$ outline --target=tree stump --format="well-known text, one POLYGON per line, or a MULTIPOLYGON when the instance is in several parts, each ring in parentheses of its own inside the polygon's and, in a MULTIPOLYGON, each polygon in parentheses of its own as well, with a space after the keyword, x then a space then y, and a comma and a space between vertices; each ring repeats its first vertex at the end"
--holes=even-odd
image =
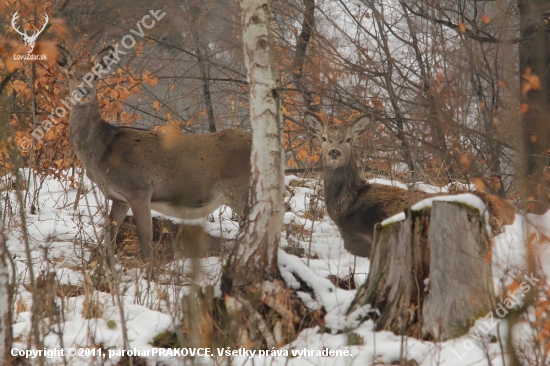
POLYGON ((371 268, 367 280, 360 288, 347 314, 367 304, 378 311, 377 316, 373 316, 377 330, 390 330, 399 335, 403 334, 421 339, 442 341, 462 335, 471 327, 475 319, 486 314, 494 308, 495 301, 491 271, 490 248, 486 222, 478 209, 461 202, 434 201, 432 207, 414 211, 405 220, 377 226, 371 260, 371 268))

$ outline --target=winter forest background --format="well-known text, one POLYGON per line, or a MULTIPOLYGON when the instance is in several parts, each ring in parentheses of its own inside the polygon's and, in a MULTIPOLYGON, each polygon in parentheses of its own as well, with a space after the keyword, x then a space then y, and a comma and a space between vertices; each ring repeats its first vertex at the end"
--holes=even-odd
MULTIPOLYGON (((550 322, 548 277, 550 273, 550 181, 548 155, 550 149, 549 101, 550 93, 550 2, 541 0, 493 1, 274 0, 269 2, 272 55, 281 112, 276 131, 282 131, 285 177, 282 228, 254 248, 254 254, 274 265, 254 270, 233 249, 240 226, 230 208, 223 206, 202 220, 184 221, 153 214, 154 240, 159 243, 154 281, 146 277, 131 216, 126 219, 117 235, 116 264, 105 263, 101 254, 109 204, 95 185, 87 179, 69 141, 69 113, 58 113, 68 95, 67 75, 55 63, 59 43, 77 59, 86 60, 109 45, 119 44, 120 62, 99 83, 98 96, 102 117, 110 123, 176 134, 203 134, 229 129, 253 133, 251 87, 243 46, 242 9, 255 1, 181 0, 51 0, 6 0, 0 4, 0 205, 0 336, 4 364, 135 365, 223 364, 462 365, 549 365, 550 322), (323 198, 320 146, 303 121, 306 110, 341 125, 361 115, 370 115, 372 123, 353 149, 366 180, 429 192, 485 191, 510 201, 518 211, 514 223, 492 238, 488 262, 492 268, 496 313, 498 303, 520 296, 513 309, 487 326, 485 312, 450 339, 416 339, 414 328, 399 333, 377 329, 376 310, 355 305, 373 263, 367 258, 354 257, 344 249, 337 226, 327 216, 323 198), (234 298, 245 298, 261 280, 271 283, 274 292, 258 304, 251 303, 236 312, 222 289, 224 274, 244 272, 234 298), (21 31, 40 30, 45 14, 50 18, 32 53, 47 56, 47 61, 20 61, 12 56, 27 53, 21 37, 11 25, 16 10, 21 31), (112 353, 110 358, 91 351, 71 357, 40 357, 30 360, 11 355, 11 349, 88 348, 112 353), (122 355, 118 350, 209 347, 215 357, 122 355), (348 351, 345 356, 294 355, 291 350, 327 350, 348 351), (219 350, 269 350, 264 356, 218 355, 219 350), (153 27, 143 27, 142 19, 153 11, 158 16, 153 27)), ((445 273, 459 279, 463 273, 445 273)))

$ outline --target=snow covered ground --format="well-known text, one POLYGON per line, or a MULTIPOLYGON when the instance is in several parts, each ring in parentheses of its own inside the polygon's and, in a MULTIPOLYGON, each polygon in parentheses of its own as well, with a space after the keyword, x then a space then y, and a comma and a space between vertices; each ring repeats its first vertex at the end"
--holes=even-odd
MULTIPOLYGON (((2 196, 2 216, 6 223, 7 244, 14 262, 16 285, 13 326, 15 348, 25 350, 30 339, 32 297, 28 253, 32 260, 32 271, 37 288, 47 291, 49 278, 58 288, 75 290, 72 296, 54 298, 62 316, 56 321, 46 318, 47 311, 40 320, 44 334, 44 346, 48 349, 63 349, 101 348, 105 356, 111 350, 112 358, 98 356, 91 350, 72 356, 47 358, 47 364, 92 365, 115 365, 119 360, 123 342, 121 313, 116 301, 123 302, 124 317, 130 348, 144 351, 153 349, 152 343, 155 336, 174 329, 181 318, 178 301, 188 291, 195 261, 187 259, 166 264, 166 273, 174 273, 186 280, 146 282, 140 269, 118 266, 120 278, 119 288, 124 295, 119 299, 107 292, 89 291, 91 269, 86 265, 102 233, 104 198, 89 182, 85 182, 85 193, 74 210, 77 189, 70 187, 70 182, 47 178, 42 182, 32 177, 26 200, 30 203, 35 198, 35 208, 32 213, 26 204, 26 224, 21 221, 15 190, 4 192, 2 196), (84 317, 94 303, 95 317, 84 317), (30 250, 27 254, 25 237, 30 250)), ((266 365, 339 365, 396 364, 402 357, 419 365, 504 365, 502 346, 507 330, 505 320, 485 332, 484 319, 479 320, 468 335, 441 344, 397 336, 390 332, 373 332, 374 323, 369 320, 359 324, 357 317, 365 314, 371 309, 361 309, 348 317, 344 315, 357 291, 337 288, 327 277, 332 276, 344 279, 355 269, 355 281, 359 285, 366 280, 370 264, 367 258, 355 258, 345 251, 337 228, 326 214, 320 219, 316 213, 323 210, 323 203, 318 194, 318 181, 288 176, 285 181, 289 187, 287 201, 290 210, 285 214, 281 246, 301 247, 306 254, 303 259, 279 250, 279 262, 282 275, 289 286, 298 288, 299 284, 293 273, 298 275, 316 292, 315 300, 306 292, 298 293, 307 305, 314 309, 324 307, 327 312, 325 319, 329 332, 320 332, 318 327, 304 330, 294 342, 278 350, 278 355, 233 356, 229 358, 220 358, 216 349, 210 350, 217 357, 199 357, 194 360, 199 364, 266 365), (317 356, 323 351, 339 351, 339 356, 317 356)), ((517 215, 514 223, 493 239, 493 274, 496 293, 502 294, 527 267, 525 242, 536 245, 539 264, 542 270, 537 280, 544 281, 550 274, 550 214, 543 216, 517 215)), ((230 220, 230 210, 215 212, 209 219, 196 221, 214 236, 232 238, 237 234, 238 224, 230 220)), ((200 273, 193 280, 202 285, 213 284, 219 294, 218 282, 222 261, 217 256, 199 259, 200 273)), ((157 354, 146 358, 149 365, 184 365, 183 357, 157 354)), ((533 331, 525 321, 515 331, 528 349, 533 331)), ((430 192, 441 190, 421 183, 418 188, 430 192)), ((377 180, 380 184, 396 184, 388 181, 377 180)), ((532 314, 535 321, 541 314, 532 314)))

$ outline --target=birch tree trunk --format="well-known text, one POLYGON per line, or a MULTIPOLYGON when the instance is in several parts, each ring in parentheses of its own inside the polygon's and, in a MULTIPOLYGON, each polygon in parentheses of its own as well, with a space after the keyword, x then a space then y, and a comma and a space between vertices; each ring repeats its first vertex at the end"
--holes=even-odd
POLYGON ((283 124, 280 99, 278 93, 278 84, 274 63, 273 36, 271 32, 271 17, 268 0, 241 0, 240 4, 242 12, 244 57, 250 85, 250 115, 253 141, 251 157, 252 174, 248 205, 249 209, 236 246, 230 259, 230 267, 236 269, 230 271, 233 281, 241 282, 237 272, 246 275, 243 267, 258 274, 264 273, 274 276, 278 274, 277 253, 284 210, 284 178, 283 155, 283 124))
POLYGON ((305 308, 294 292, 286 288, 278 270, 277 254, 284 211, 283 128, 282 112, 274 61, 274 44, 272 32, 272 20, 268 0, 241 0, 244 54, 250 88, 250 116, 253 133, 253 144, 251 157, 252 171, 248 209, 239 237, 222 275, 221 287, 228 315, 231 320, 229 326, 233 346, 251 349, 266 348, 283 345, 294 338, 296 328, 300 324, 305 308))

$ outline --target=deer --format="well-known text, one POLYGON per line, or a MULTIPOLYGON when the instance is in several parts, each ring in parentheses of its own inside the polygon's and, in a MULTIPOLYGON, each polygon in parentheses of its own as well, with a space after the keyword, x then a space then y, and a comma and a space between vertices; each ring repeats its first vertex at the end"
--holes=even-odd
MULTIPOLYGON (((372 249, 374 229, 375 225, 392 216, 405 210, 414 204, 422 200, 440 194, 433 194, 413 189, 405 190, 398 187, 366 182, 361 176, 361 172, 352 151, 352 147, 357 139, 366 131, 371 121, 369 117, 364 115, 357 118, 350 123, 338 125, 334 123, 325 123, 314 113, 306 111, 304 121, 309 130, 321 141, 321 158, 323 166, 324 194, 326 210, 329 216, 336 224, 344 241, 344 248, 354 255, 362 257, 369 257, 372 249)), ((509 225, 513 223, 515 215, 515 209, 510 203, 496 196, 477 191, 473 193, 488 205, 490 216, 490 223, 493 233, 498 233, 503 225, 509 225)))
POLYGON ((91 81, 81 82, 92 68, 97 71, 109 68, 113 47, 107 48, 89 61, 72 62, 71 55, 63 47, 58 46, 57 64, 66 70, 73 105, 70 109, 69 122, 69 136, 72 147, 85 168, 87 177, 98 186, 106 198, 112 202, 109 218, 110 245, 114 246, 117 232, 130 207, 134 218, 141 254, 144 259, 151 259, 153 246, 152 209, 164 215, 186 219, 197 219, 205 217, 223 204, 230 206, 240 219, 243 215, 247 201, 251 167, 250 160, 252 139, 248 133, 232 129, 206 134, 182 134, 166 143, 166 136, 159 132, 124 126, 115 126, 102 119, 97 96, 97 80, 103 75, 99 71, 91 81))
POLYGON ((42 29, 38 31, 34 30, 33 34, 29 36, 26 32, 22 32, 16 24, 17 20, 19 16, 17 10, 12 17, 11 24, 13 28, 17 33, 21 35, 25 44, 26 50, 28 54, 32 53, 34 49, 36 41, 38 37, 46 27, 49 20, 48 14, 44 14, 44 21, 42 25, 42 29))

